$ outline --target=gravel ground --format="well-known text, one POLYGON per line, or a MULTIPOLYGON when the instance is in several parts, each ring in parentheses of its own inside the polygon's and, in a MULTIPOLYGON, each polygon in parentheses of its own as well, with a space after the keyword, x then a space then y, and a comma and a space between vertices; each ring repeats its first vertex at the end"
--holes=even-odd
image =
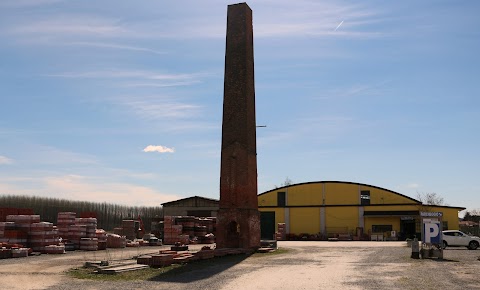
MULTIPOLYGON (((444 260, 429 259, 417 260, 410 258, 411 251, 404 242, 287 242, 279 242, 279 247, 289 251, 276 255, 235 256, 194 263, 170 274, 156 277, 150 281, 107 282, 75 279, 63 274, 68 268, 81 266, 87 260, 100 260, 106 257, 105 252, 78 252, 55 256, 47 255, 16 259, 0 260, 0 289, 148 289, 260 289, 439 289, 480 289, 480 250, 472 251, 462 248, 447 248, 444 252, 444 260)), ((110 259, 125 258, 142 253, 158 252, 158 248, 148 247, 131 249, 109 251, 110 259)))

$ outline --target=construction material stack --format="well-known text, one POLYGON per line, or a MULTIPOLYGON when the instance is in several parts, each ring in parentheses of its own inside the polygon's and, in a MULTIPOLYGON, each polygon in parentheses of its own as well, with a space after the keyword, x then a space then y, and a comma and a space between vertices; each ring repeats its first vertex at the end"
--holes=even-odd
POLYGON ((69 228, 75 224, 76 213, 74 212, 59 212, 57 215, 57 226, 59 233, 59 234, 62 239, 66 239, 68 238, 69 228))
POLYGON ((278 228, 278 231, 276 233, 276 240, 286 240, 286 227, 285 223, 279 223, 277 224, 278 228))
POLYGON ((183 227, 184 226, 175 224, 176 220, 176 217, 170 216, 165 216, 164 219, 164 244, 174 244, 177 242, 179 242, 183 244, 188 244, 189 242, 189 236, 187 235, 182 235, 183 227))
POLYGON ((107 247, 107 233, 102 229, 97 229, 95 235, 95 236, 98 240, 98 250, 105 250, 107 247))
POLYGON ((40 223, 40 215, 9 215, 5 218, 7 222, 12 222, 14 229, 10 230, 4 230, 4 234, 10 244, 17 244, 21 245, 26 246, 28 242, 28 235, 32 223, 40 223))
POLYGON ((34 252, 58 254, 64 253, 65 249, 64 245, 60 244, 60 240, 59 233, 57 228, 53 226, 53 223, 47 222, 39 222, 37 223, 32 223, 30 227, 29 236, 29 246, 34 252))
POLYGON ((14 222, 0 222, 0 243, 8 243, 9 241, 9 237, 7 237, 9 232, 9 231, 14 230, 15 230, 15 226, 14 222), (7 236, 5 234, 7 231, 7 236))
POLYGON ((126 246, 126 238, 116 234, 107 234, 107 247, 110 248, 125 248, 126 246))
POLYGON ((123 234, 127 239, 134 240, 136 237, 136 228, 138 228, 138 221, 136 226, 136 221, 132 220, 123 220, 122 222, 123 234))
POLYGON ((75 224, 80 227, 85 228, 85 236, 80 238, 80 242, 79 246, 79 250, 94 251, 98 250, 98 239, 96 238, 97 220, 96 218, 76 218, 75 220, 75 224))

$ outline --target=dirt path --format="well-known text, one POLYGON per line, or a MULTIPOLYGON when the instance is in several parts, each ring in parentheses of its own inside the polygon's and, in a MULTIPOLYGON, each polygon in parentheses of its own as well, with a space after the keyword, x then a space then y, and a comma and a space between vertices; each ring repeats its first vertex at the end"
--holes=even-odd
MULTIPOLYGON (((459 248, 445 251, 445 261, 410 259, 411 250, 402 242, 279 242, 280 247, 289 251, 275 255, 235 256, 228 258, 210 260, 203 264, 199 262, 190 264, 179 272, 159 276, 149 281, 122 281, 108 282, 73 279, 63 273, 70 268, 81 266, 85 261, 102 260, 107 256, 105 252, 86 253, 78 252, 52 256, 46 255, 16 259, 0 260, 0 289, 50 289, 54 290, 73 289, 165 289, 174 290, 193 289, 224 290, 239 289, 408 289, 428 289, 480 289, 480 280, 477 273, 480 268, 480 250, 474 251, 459 248)), ((108 251, 109 259, 127 258, 142 253, 158 252, 159 248, 149 247, 108 251)))

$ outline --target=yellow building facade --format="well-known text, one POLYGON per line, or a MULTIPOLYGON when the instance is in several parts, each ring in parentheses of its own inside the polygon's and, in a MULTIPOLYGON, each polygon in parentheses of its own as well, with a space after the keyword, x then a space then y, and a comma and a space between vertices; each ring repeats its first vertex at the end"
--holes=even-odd
POLYGON ((442 212, 443 229, 459 229, 458 212, 465 209, 463 207, 423 205, 420 201, 390 190, 370 185, 350 182, 328 181, 296 184, 274 189, 263 193, 258 196, 258 202, 261 218, 262 238, 269 239, 278 231, 277 223, 285 223, 286 234, 292 236, 315 236, 319 238, 342 237, 356 239, 388 239, 395 240, 416 237, 420 238, 420 212, 442 212))

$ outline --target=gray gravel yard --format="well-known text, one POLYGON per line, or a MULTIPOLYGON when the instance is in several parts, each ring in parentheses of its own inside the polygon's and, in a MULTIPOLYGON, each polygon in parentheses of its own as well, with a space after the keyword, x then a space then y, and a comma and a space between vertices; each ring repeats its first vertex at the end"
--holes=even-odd
MULTIPOLYGON (((418 260, 409 258, 411 251, 404 242, 303 242, 285 241, 278 244, 281 249, 287 249, 287 253, 249 256, 234 256, 201 262, 192 263, 180 270, 156 277, 150 281, 102 281, 82 280, 69 277, 65 273, 69 268, 81 266, 86 260, 101 260, 107 257, 105 251, 68 253, 64 255, 45 255, 34 257, 0 260, 0 289, 173 289, 344 289, 480 289, 480 250, 472 251, 462 248, 446 248, 443 261, 430 259, 418 260)), ((143 253, 158 252, 159 247, 145 247, 109 250, 108 258, 113 259, 125 258, 143 253)), ((202 247, 197 245, 191 249, 202 247)))

